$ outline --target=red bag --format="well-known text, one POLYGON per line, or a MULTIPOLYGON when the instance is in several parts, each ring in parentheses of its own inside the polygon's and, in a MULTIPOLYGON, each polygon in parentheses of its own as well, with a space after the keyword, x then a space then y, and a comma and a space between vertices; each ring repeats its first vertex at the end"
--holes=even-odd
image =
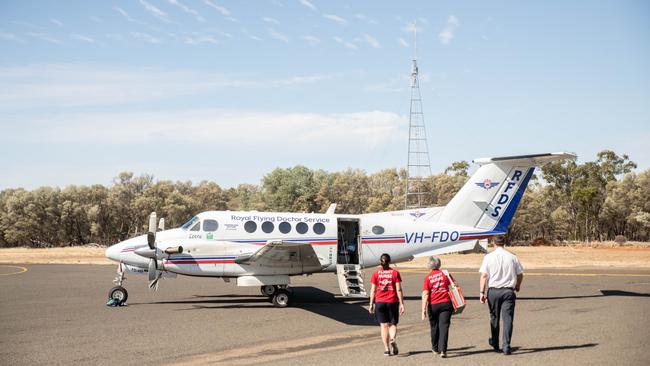
POLYGON ((449 274, 447 270, 443 270, 443 272, 448 278, 451 284, 450 283, 449 295, 451 299, 454 310, 454 314, 458 314, 462 313, 466 305, 466 302, 461 289, 457 285, 454 281, 449 274))

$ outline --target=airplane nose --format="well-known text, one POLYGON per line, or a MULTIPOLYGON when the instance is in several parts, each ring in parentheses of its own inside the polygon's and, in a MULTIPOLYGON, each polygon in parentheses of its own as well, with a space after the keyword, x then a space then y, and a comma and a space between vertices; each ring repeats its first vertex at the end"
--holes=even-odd
POLYGON ((121 247, 119 244, 115 244, 115 245, 108 247, 105 252, 106 257, 111 260, 115 261, 119 261, 120 259, 121 247))

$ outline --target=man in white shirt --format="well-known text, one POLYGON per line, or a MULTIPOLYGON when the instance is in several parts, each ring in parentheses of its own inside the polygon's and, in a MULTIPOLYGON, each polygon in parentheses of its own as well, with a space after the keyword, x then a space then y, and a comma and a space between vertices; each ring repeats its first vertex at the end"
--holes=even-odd
POLYGON ((484 304, 487 300, 490 312, 491 337, 489 343, 495 351, 499 351, 499 327, 501 314, 503 316, 504 329, 503 334, 503 352, 506 356, 511 354, 510 344, 512 333, 516 296, 515 292, 519 292, 523 277, 523 268, 516 255, 504 249, 505 241, 505 236, 498 236, 494 238, 495 250, 485 256, 479 270, 481 274, 480 283, 480 302, 484 304))

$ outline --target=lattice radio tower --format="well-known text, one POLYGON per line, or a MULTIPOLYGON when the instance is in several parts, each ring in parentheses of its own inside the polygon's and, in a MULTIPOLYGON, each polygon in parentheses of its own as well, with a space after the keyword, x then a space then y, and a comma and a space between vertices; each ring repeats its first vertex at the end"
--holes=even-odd
POLYGON ((409 138, 407 168, 407 176, 405 204, 405 208, 421 208, 426 201, 427 196, 432 197, 432 193, 425 183, 426 178, 431 177, 431 170, 426 131, 422 107, 422 103, 418 77, 418 68, 416 60, 416 37, 417 27, 414 25, 414 49, 412 62, 411 79, 411 92, 409 126, 409 138))

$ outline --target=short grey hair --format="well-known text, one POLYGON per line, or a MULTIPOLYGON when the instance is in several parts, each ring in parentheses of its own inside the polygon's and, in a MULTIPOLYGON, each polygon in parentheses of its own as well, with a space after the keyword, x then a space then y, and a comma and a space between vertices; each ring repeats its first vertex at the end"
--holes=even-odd
POLYGON ((439 269, 441 266, 441 261, 438 257, 432 256, 430 257, 429 257, 427 265, 429 269, 439 269))

